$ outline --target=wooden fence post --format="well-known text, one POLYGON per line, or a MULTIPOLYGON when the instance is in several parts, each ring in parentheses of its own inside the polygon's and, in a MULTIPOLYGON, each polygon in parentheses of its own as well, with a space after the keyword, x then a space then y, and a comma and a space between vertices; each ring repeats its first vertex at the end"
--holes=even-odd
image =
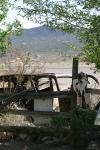
POLYGON ((73 59, 72 72, 72 84, 71 89, 73 92, 72 99, 71 103, 73 109, 74 106, 75 108, 77 104, 77 94, 74 92, 73 87, 73 79, 75 79, 75 78, 78 73, 78 57, 74 57, 73 59))

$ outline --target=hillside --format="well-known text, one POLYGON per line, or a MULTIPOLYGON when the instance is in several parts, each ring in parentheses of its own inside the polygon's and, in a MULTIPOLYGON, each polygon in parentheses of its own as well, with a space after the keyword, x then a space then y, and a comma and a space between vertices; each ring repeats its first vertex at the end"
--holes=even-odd
POLYGON ((51 30, 44 26, 40 26, 42 27, 38 27, 29 29, 24 29, 21 35, 22 36, 12 36, 11 38, 12 42, 15 47, 21 47, 25 49, 26 50, 30 51, 35 54, 44 55, 42 56, 62 55, 67 53, 67 55, 73 55, 77 53, 76 51, 72 51, 69 47, 68 45, 70 44, 74 44, 74 45, 79 47, 81 45, 77 39, 73 36, 67 33, 62 32, 57 30, 51 30))

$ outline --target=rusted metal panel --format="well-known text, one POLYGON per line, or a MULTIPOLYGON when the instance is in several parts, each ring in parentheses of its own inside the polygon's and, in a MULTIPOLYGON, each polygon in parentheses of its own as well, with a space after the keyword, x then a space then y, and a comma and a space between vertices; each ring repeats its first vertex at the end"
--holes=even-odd
POLYGON ((34 99, 34 111, 53 111, 53 99, 51 98, 40 98, 42 99, 38 98, 36 99, 34 99))

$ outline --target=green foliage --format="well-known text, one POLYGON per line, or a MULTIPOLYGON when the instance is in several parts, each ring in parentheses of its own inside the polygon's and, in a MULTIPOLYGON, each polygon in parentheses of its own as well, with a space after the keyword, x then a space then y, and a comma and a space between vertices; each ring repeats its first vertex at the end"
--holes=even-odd
POLYGON ((86 149, 88 145, 92 138, 93 139, 95 138, 90 136, 92 135, 89 133, 92 133, 95 129, 94 125, 94 121, 96 117, 96 112, 92 110, 86 110, 74 108, 73 109, 71 113, 71 119, 65 118, 58 118, 56 117, 52 118, 51 122, 51 126, 55 128, 56 134, 57 135, 62 134, 62 130, 63 131, 67 129, 69 129, 70 133, 69 137, 68 135, 68 140, 70 144, 73 148, 75 150, 84 150, 86 149))
POLYGON ((4 20, 3 19, 6 17, 8 10, 8 1, 6 0, 0 0, 0 22, 4 20))
POLYGON ((9 0, 0 0, 0 53, 5 53, 11 43, 9 37, 10 35, 14 34, 18 35, 20 34, 22 29, 21 26, 20 22, 17 20, 16 20, 11 24, 6 24, 5 20, 7 16, 7 14, 9 10, 9 4, 10 6, 9 0))
POLYGON ((51 126, 58 130, 62 130, 64 127, 68 127, 69 126, 69 122, 68 118, 64 118, 60 117, 59 118, 55 117, 53 118, 52 118, 51 122, 51 126))
POLYGON ((81 41, 82 39, 84 43, 84 47, 82 48, 82 52, 85 57, 85 60, 91 63, 94 63, 96 68, 99 70, 100 68, 100 59, 98 59, 100 55, 100 0, 77 0, 73 0, 73 2, 69 0, 64 1, 60 1, 42 0, 24 0, 24 3, 31 7, 30 8, 26 6, 27 7, 20 7, 20 10, 24 13, 26 17, 33 20, 33 21, 41 23, 46 25, 52 28, 56 28, 61 30, 65 32, 68 32, 77 34, 79 37, 81 41))
POLYGON ((81 149, 85 150, 85 149, 87 146, 90 139, 89 140, 88 133, 89 131, 93 131, 94 129, 93 130, 94 126, 94 122, 96 115, 94 112, 94 111, 87 112, 83 111, 80 111, 76 109, 74 109, 72 113, 71 126, 71 138, 72 144, 74 148, 74 149, 83 150, 81 149))

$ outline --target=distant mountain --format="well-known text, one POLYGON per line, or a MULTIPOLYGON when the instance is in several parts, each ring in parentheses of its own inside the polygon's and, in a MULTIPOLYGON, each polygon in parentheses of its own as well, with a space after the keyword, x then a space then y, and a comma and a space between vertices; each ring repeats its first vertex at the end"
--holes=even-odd
POLYGON ((35 54, 44 55, 42 56, 62 55, 64 52, 64 54, 73 55, 77 53, 76 51, 72 51, 69 47, 68 45, 70 44, 74 44, 74 45, 79 47, 81 44, 74 36, 67 33, 62 32, 57 30, 52 30, 50 29, 45 26, 41 26, 39 27, 28 29, 24 29, 21 36, 12 36, 11 38, 12 44, 16 47, 21 47, 25 49, 26 50, 28 50, 35 54))

